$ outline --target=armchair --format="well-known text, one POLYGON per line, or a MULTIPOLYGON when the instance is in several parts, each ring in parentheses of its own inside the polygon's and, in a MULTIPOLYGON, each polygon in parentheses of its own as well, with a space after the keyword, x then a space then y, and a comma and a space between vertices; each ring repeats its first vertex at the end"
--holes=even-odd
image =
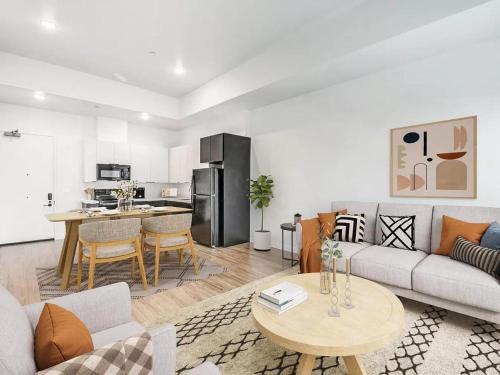
MULTIPOLYGON (((61 306, 75 313, 89 329, 95 349, 145 331, 144 327, 132 319, 130 291, 126 283, 118 283, 107 286, 85 291, 46 301, 61 306)), ((22 307, 14 297, 4 288, 0 286, 0 374, 31 375, 37 372, 34 356, 34 331, 45 303, 36 303, 22 307)), ((176 333, 174 325, 166 324, 161 326, 148 330, 153 340, 153 374, 175 375, 176 353, 176 333)), ((192 374, 204 374, 215 375, 219 374, 217 367, 209 362, 193 370, 192 374)))

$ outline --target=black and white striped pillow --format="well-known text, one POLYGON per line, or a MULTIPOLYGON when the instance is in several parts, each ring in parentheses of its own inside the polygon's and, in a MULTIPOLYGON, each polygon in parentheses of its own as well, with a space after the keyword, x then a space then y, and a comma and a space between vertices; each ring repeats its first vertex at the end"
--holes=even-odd
POLYGON ((382 234, 382 240, 380 244, 381 246, 397 248, 408 250, 415 250, 414 246, 415 242, 415 216, 393 216, 379 215, 379 221, 382 234))
POLYGON ((482 270, 494 277, 500 266, 500 250, 492 249, 480 246, 473 243, 460 236, 455 241, 452 253, 451 258, 471 265, 482 270))
POLYGON ((333 234, 333 239, 337 241, 352 242, 363 242, 365 226, 366 222, 364 215, 337 215, 336 218, 335 230, 333 234))

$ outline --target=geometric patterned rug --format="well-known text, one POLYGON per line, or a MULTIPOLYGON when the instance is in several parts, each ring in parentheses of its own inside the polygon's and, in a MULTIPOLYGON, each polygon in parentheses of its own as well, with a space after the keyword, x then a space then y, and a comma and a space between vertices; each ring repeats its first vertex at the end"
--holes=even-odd
MULTIPOLYGON (((405 310, 406 325, 399 338, 381 350, 360 356, 368 374, 393 375, 417 375, 500 374, 500 325, 465 316, 440 308, 409 300, 402 299, 405 310)), ((255 328, 250 314, 252 297, 258 284, 252 283, 178 311, 173 315, 160 317, 153 323, 169 322, 177 326, 177 372, 181 374, 205 361, 210 361, 216 364, 223 374, 259 374, 263 375, 294 374, 297 369, 299 354, 277 346, 267 339, 255 328)), ((315 362, 313 374, 348 374, 342 358, 332 357, 318 357, 315 362)))
MULTIPOLYGON (((164 253, 160 259, 160 267, 158 288, 154 288, 154 253, 149 251, 144 254, 144 262, 148 288, 144 290, 138 267, 137 260, 135 266, 135 278, 131 279, 131 260, 96 265, 94 281, 94 288, 118 282, 126 282, 129 286, 133 299, 138 299, 174 288, 190 282, 207 278, 216 274, 227 272, 227 268, 198 256, 199 266, 199 273, 195 274, 191 255, 185 252, 183 265, 179 266, 177 253, 169 254, 164 253)), ((76 285, 77 265, 75 264, 72 269, 72 276, 74 280, 71 286, 66 291, 60 288, 60 279, 56 274, 56 268, 36 268, 41 301, 78 292, 76 285)), ((87 290, 88 268, 88 263, 84 261, 83 268, 81 290, 87 290)))

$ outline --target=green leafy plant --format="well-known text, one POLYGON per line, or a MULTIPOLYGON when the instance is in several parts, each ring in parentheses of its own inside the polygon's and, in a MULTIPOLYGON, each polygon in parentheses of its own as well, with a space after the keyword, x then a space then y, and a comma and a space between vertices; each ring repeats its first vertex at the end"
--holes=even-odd
POLYGON ((321 256, 322 260, 327 262, 329 263, 332 259, 333 257, 338 258, 342 258, 343 254, 342 250, 337 247, 339 247, 339 243, 331 238, 327 237, 322 241, 321 250, 321 256))
POLYGON ((269 206, 270 200, 274 197, 272 190, 274 186, 274 182, 272 176, 268 175, 260 175, 256 180, 250 179, 250 188, 249 199, 252 204, 255 204, 256 208, 261 209, 261 231, 264 231, 264 208, 269 206))

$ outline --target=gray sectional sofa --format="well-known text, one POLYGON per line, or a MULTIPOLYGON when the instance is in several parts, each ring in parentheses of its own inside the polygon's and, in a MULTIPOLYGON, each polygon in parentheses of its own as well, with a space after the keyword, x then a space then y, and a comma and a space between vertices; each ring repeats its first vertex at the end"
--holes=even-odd
MULTIPOLYGON (((500 282, 490 275, 472 266, 435 253, 440 244, 442 216, 446 215, 470 222, 500 222, 500 208, 453 206, 435 206, 429 205, 339 201, 331 203, 333 212, 346 208, 350 214, 365 214, 366 222, 364 243, 354 243, 340 242, 345 257, 351 257, 351 268, 354 275, 369 279, 384 285, 397 295, 496 323, 500 323, 500 282), (379 214, 400 216, 415 215, 415 251, 378 246, 381 241, 381 230, 377 219, 379 214)), ((338 271, 345 272, 345 262, 337 262, 338 271)), ((298 224, 297 233, 297 243, 301 245, 301 228, 298 224)))

